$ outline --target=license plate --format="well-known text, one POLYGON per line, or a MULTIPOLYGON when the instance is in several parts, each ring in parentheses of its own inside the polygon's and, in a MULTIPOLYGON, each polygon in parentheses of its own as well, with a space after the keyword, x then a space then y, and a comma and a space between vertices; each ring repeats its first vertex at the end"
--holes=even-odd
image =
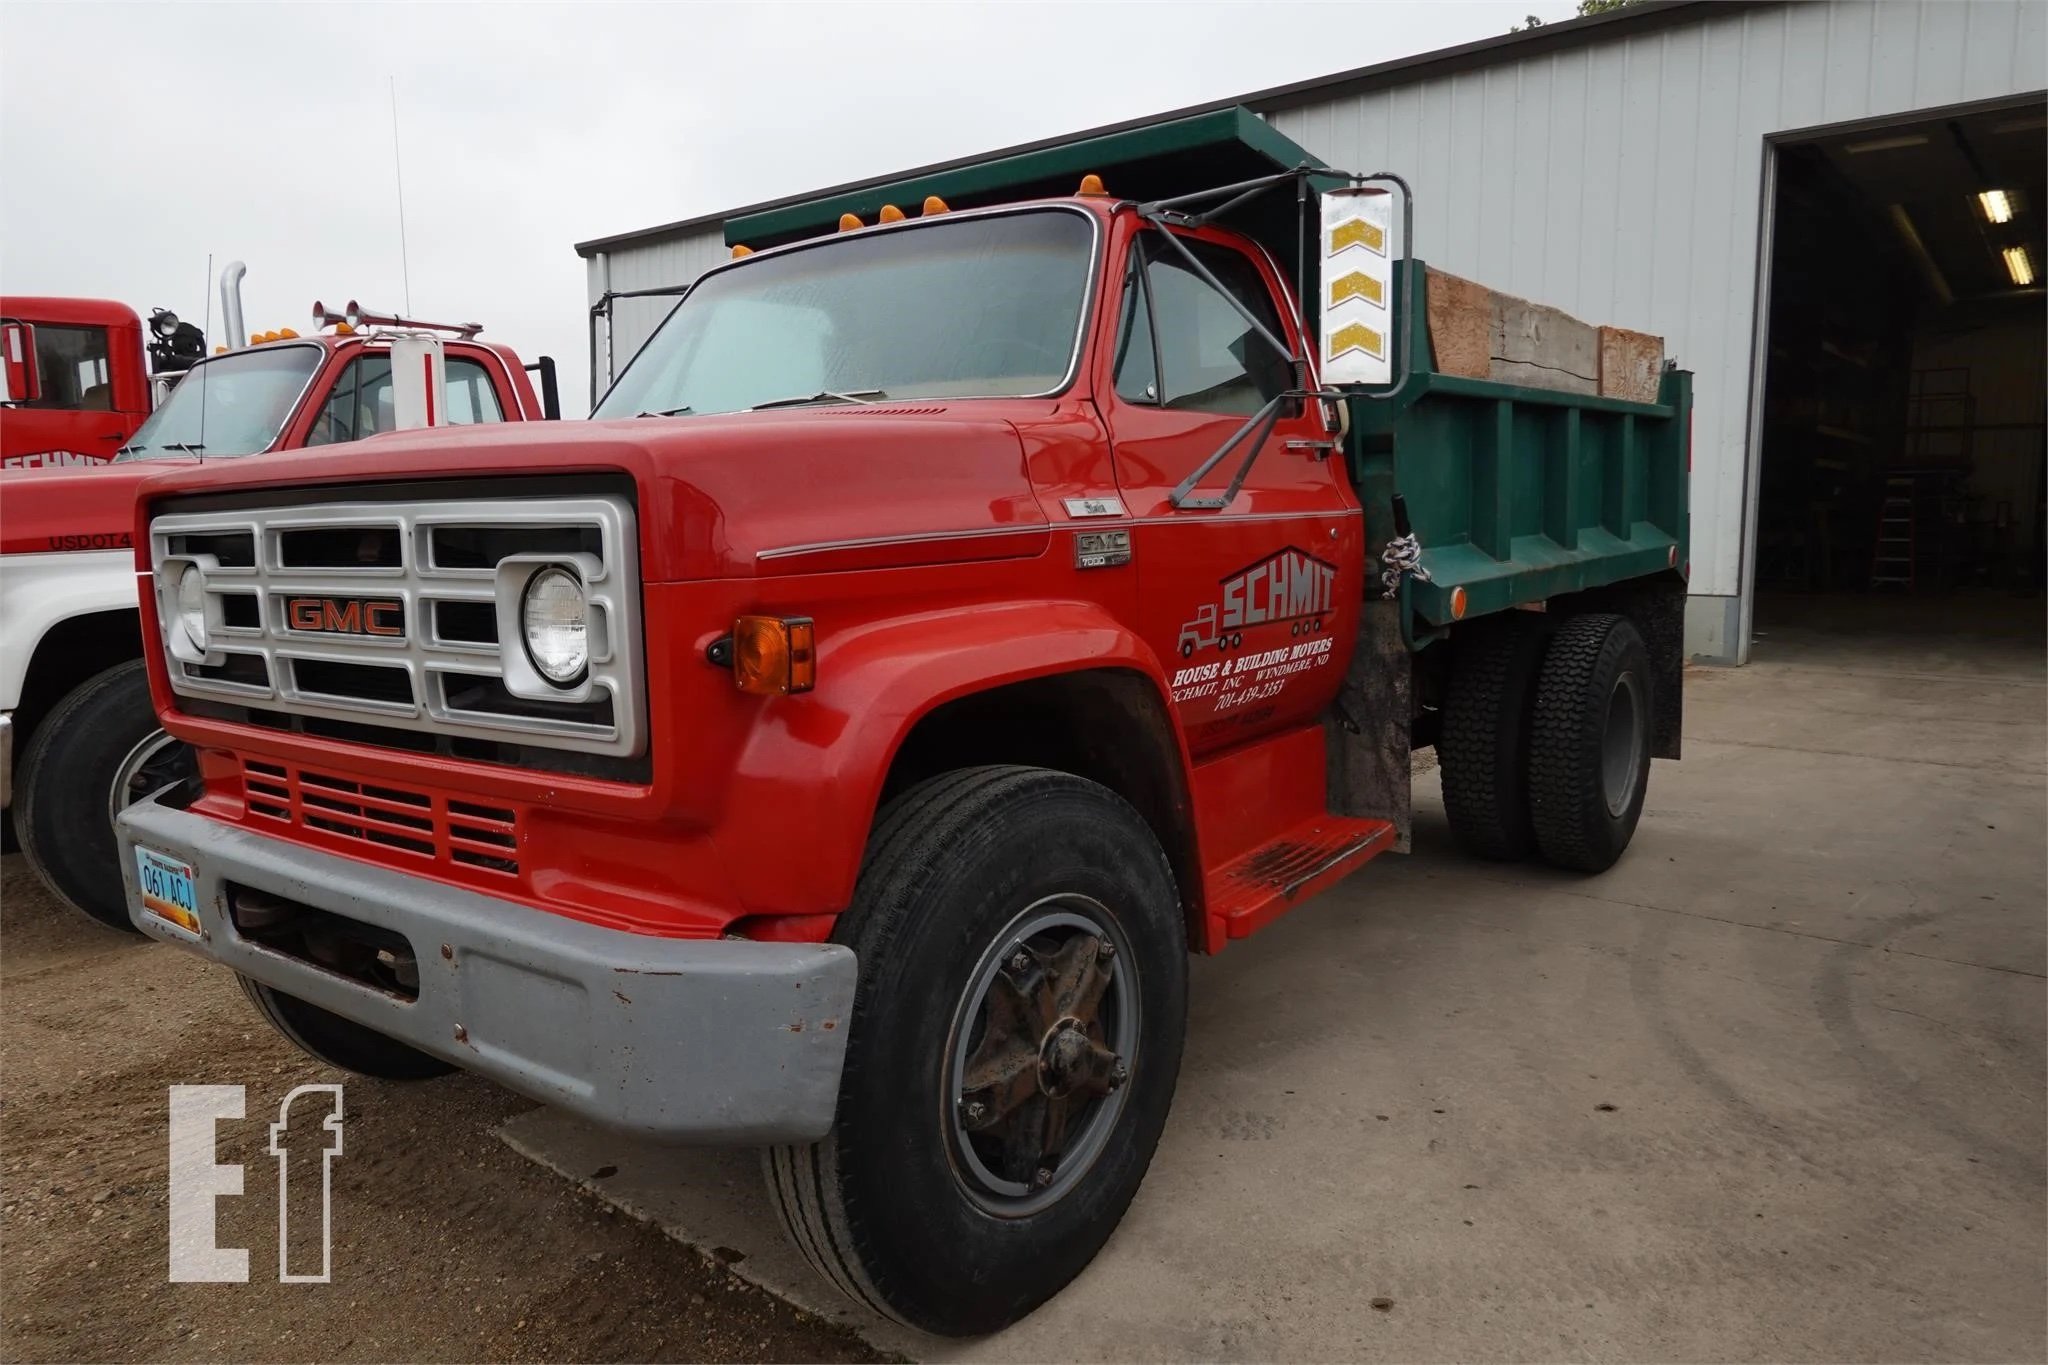
POLYGON ((134 848, 139 886, 144 909, 151 914, 194 934, 200 933, 195 872, 192 865, 140 845, 134 848))

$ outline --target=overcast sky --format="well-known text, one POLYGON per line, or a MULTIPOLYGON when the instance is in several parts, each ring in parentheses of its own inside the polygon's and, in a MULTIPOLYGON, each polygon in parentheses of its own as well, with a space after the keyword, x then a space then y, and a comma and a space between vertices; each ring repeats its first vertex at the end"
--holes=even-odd
POLYGON ((40 4, 0 2, 0 292, 102 296, 204 320, 207 262, 247 261, 246 320, 252 330, 305 325, 314 298, 403 308, 389 78, 396 78, 412 315, 436 321, 483 321, 487 336, 560 361, 570 415, 584 411, 587 283, 572 243, 1504 33, 1526 13, 1568 18, 1569 3, 1065 4, 212 5, 40 4))

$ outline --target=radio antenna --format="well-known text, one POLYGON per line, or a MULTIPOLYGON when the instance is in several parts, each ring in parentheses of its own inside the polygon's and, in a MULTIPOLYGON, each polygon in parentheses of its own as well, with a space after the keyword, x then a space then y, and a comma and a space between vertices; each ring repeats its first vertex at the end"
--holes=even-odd
POLYGON ((393 139, 394 171, 397 193, 398 220, 401 255, 402 280, 407 313, 412 311, 410 296, 409 275, 403 195, 402 168, 400 149, 398 112, 394 74, 389 79, 393 139))
MULTIPOLYGON (((206 411, 206 396, 207 366, 202 364, 197 367, 200 372, 199 389, 200 406, 198 434, 198 444, 203 458, 206 411)), ((204 324, 201 335, 211 334, 211 307, 213 256, 210 252, 207 257, 206 284, 202 296, 205 301, 203 316, 204 324)))

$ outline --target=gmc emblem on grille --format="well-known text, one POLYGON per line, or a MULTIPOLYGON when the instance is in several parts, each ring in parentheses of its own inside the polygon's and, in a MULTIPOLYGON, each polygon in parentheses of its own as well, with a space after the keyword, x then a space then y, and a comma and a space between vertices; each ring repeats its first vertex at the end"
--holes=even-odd
POLYGON ((294 597, 286 600, 287 623, 293 631, 399 638, 404 636, 404 612, 402 600, 374 598, 294 597))

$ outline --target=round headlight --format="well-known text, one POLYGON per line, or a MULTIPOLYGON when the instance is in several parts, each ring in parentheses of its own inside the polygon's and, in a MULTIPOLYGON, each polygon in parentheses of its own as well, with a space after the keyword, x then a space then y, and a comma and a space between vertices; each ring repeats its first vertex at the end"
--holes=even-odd
POLYGON ((196 565, 187 565, 178 580, 176 592, 178 623, 193 647, 204 653, 208 645, 203 571, 196 565))
POLYGON ((551 683, 566 687, 578 682, 588 666, 587 606, 581 581, 567 569, 549 566, 534 574, 526 583, 521 610, 526 650, 535 669, 551 683))

